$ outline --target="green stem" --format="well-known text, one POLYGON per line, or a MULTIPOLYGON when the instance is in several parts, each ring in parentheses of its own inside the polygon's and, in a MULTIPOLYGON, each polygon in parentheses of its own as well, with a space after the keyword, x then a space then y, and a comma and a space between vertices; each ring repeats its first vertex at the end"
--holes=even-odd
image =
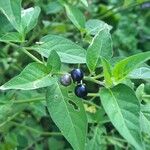
POLYGON ((93 97, 97 97, 101 96, 97 93, 88 93, 88 95, 86 96, 93 97))
POLYGON ((22 50, 23 52, 35 61, 39 63, 44 63, 41 61, 29 52, 23 47, 13 43, 9 42, 9 44, 7 41, 8 44, 16 48, 18 48, 22 50))
POLYGON ((94 106, 99 109, 101 108, 101 107, 90 101, 86 100, 83 99, 82 101, 87 104, 92 105, 90 106, 94 106))
POLYGON ((104 83, 91 77, 86 76, 85 75, 84 80, 93 82, 94 83, 104 86, 104 83))
POLYGON ((98 79, 103 77, 105 75, 101 74, 98 74, 100 75, 97 75, 91 78, 95 79, 98 79))
POLYGON ((150 95, 143 95, 142 98, 150 98, 150 95))
POLYGON ((52 75, 65 75, 67 73, 65 72, 58 72, 56 73, 52 75))
POLYGON ((38 102, 46 100, 45 99, 45 97, 39 97, 35 98, 27 100, 17 100, 12 103, 16 104, 27 103, 34 102, 38 102))
POLYGON ((45 132, 39 131, 35 129, 25 125, 23 125, 14 121, 11 121, 13 124, 17 126, 25 129, 30 131, 41 135, 42 136, 62 136, 62 133, 58 132, 45 132))
MULTIPOLYGON (((45 97, 36 97, 38 98, 34 98, 26 100, 10 100, 13 101, 13 104, 21 104, 25 103, 38 102, 46 100, 45 99, 45 97)), ((2 101, 1 100, 0 104, 6 104, 8 102, 2 101)))
POLYGON ((129 5, 128 6, 123 8, 123 6, 119 6, 115 8, 112 9, 113 10, 114 9, 114 12, 111 12, 109 11, 103 15, 100 16, 100 19, 103 19, 112 15, 113 14, 114 15, 121 12, 122 11, 124 11, 133 7, 135 7, 142 4, 144 2, 139 2, 141 3, 136 3, 129 5))
POLYGON ((16 48, 20 48, 20 46, 14 43, 8 42, 6 43, 16 48))
POLYGON ((8 117, 6 121, 5 121, 0 124, 0 128, 9 122, 16 117, 19 113, 16 113, 10 117, 8 117))
POLYGON ((123 139, 115 137, 109 136, 100 136, 106 138, 107 139, 111 139, 122 142, 127 143, 127 141, 123 139))
POLYGON ((105 120, 101 121, 98 123, 101 124, 109 123, 111 121, 108 119, 105 120))
POLYGON ((35 61, 42 64, 44 62, 41 61, 29 52, 24 48, 22 46, 22 49, 21 47, 22 51, 35 61))
POLYGON ((23 47, 27 50, 33 50, 33 48, 31 47, 23 47))
POLYGON ((26 145, 28 146, 22 149, 23 150, 28 150, 35 144, 42 141, 44 138, 45 137, 38 137, 40 138, 36 138, 32 140, 33 142, 28 145, 26 145))

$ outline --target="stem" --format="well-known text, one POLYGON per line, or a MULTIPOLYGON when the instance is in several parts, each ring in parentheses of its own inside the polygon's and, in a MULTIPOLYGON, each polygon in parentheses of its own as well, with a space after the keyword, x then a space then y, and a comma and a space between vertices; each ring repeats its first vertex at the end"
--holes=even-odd
POLYGON ((65 75, 66 73, 67 72, 62 73, 64 72, 58 72, 52 75, 65 75))
MULTIPOLYGON (((46 100, 45 99, 44 95, 43 97, 39 97, 26 100, 9 100, 14 102, 12 103, 14 104, 21 104, 25 103, 38 102, 46 100)), ((0 101, 0 104, 6 104, 8 102, 2 101, 0 101)))
POLYGON ((78 64, 78 68, 80 68, 81 64, 78 64))
POLYGON ((14 121, 11 121, 13 124, 17 126, 25 129, 33 132, 41 135, 42 136, 60 136, 61 135, 62 137, 62 133, 58 132, 45 132, 39 131, 35 129, 25 125, 23 125, 14 121))
POLYGON ((99 109, 101 108, 101 107, 90 101, 86 100, 82 100, 84 103, 94 106, 99 109))
POLYGON ((23 52, 35 61, 39 63, 44 63, 41 61, 29 52, 23 47, 19 46, 16 44, 9 42, 7 42, 8 44, 16 48, 18 48, 22 50, 23 52))
POLYGON ((24 103, 37 102, 44 101, 45 99, 45 97, 37 97, 39 98, 35 98, 27 100, 17 100, 12 103, 16 104, 20 104, 24 103))
POLYGON ((118 6, 118 7, 112 9, 113 10, 114 9, 114 12, 112 13, 110 13, 109 9, 105 14, 100 16, 100 19, 103 19, 112 15, 113 14, 114 15, 120 12, 131 8, 142 4, 144 2, 139 2, 141 3, 137 3, 129 5, 128 6, 123 8, 122 6, 118 6))
POLYGON ((23 47, 27 50, 33 50, 33 48, 31 47, 23 47))
POLYGON ((8 117, 6 121, 1 123, 0 126, 0 128, 6 124, 17 116, 19 113, 15 113, 13 116, 9 117, 8 117))
POLYGON ((150 98, 150 95, 143 95, 142 98, 150 98))
POLYGON ((44 56, 41 55, 42 61, 45 66, 47 64, 44 59, 44 56))
POLYGON ((28 150, 35 144, 42 141, 43 139, 43 137, 39 137, 41 138, 35 138, 33 142, 31 143, 26 147, 21 150, 28 150))
POLYGON ((29 52, 24 48, 22 46, 22 49, 21 47, 22 51, 35 61, 42 64, 44 62, 41 61, 29 52))
POLYGON ((85 75, 84 80, 89 81, 90 81, 99 85, 105 86, 104 85, 104 83, 91 77, 86 76, 85 75))
POLYGON ((97 93, 88 93, 88 95, 86 96, 93 97, 97 97, 101 96, 97 93))
POLYGON ((6 43, 16 48, 20 48, 21 47, 17 45, 17 44, 9 42, 6 43))
POLYGON ((91 78, 95 79, 98 79, 103 77, 105 75, 101 74, 98 74, 100 75, 97 75, 91 78))
POLYGON ((114 139, 114 140, 122 142, 127 143, 127 141, 123 139, 115 137, 109 136, 100 136, 105 138, 108 139, 114 139))
POLYGON ((108 118, 107 120, 101 121, 100 120, 99 124, 103 124, 111 122, 110 121, 108 118))

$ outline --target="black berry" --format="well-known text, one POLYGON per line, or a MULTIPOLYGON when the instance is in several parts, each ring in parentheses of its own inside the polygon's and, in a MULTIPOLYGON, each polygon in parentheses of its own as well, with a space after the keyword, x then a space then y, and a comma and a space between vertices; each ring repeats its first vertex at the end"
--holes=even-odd
POLYGON ((75 87, 75 95, 81 98, 85 98, 83 97, 87 96, 88 93, 87 90, 86 86, 82 84, 78 85, 75 87))
POLYGON ((75 81, 80 82, 83 78, 84 74, 82 70, 80 69, 75 69, 71 71, 71 76, 74 82, 75 81))
POLYGON ((71 78, 70 74, 66 74, 62 76, 61 75, 60 82, 61 84, 65 86, 69 86, 71 83, 71 78))

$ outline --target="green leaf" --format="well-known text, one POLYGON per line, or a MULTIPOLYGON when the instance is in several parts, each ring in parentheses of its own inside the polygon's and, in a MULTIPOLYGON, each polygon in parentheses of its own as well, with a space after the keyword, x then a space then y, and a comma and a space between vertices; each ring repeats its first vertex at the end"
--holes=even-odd
POLYGON ((57 82, 52 86, 47 89, 47 104, 49 112, 53 120, 64 136, 72 146, 74 150, 84 150, 85 148, 86 137, 87 127, 87 120, 85 112, 81 99, 79 99, 75 97, 68 97, 67 90, 66 88, 61 88, 57 82))
POLYGON ((103 128, 99 125, 97 125, 94 129, 92 139, 87 142, 86 150, 106 150, 106 146, 104 146, 105 141, 106 142, 102 136, 103 136, 104 132, 106 132, 104 128, 103 128))
POLYGON ((96 34, 87 50, 86 61, 88 67, 91 72, 93 72, 96 68, 98 64, 100 57, 104 57, 107 61, 108 60, 111 58, 112 54, 112 43, 111 36, 109 32, 109 30, 107 26, 105 26, 96 34))
POLYGON ((21 32, 21 0, 0 0, 0 9, 2 12, 7 18, 15 29, 19 32, 21 32))
POLYGON ((84 49, 78 45, 77 45, 73 42, 63 37, 55 35, 48 35, 44 37, 39 41, 40 45, 35 45, 37 46, 31 47, 31 48, 39 53, 43 56, 48 58, 52 50, 56 50, 62 62, 67 63, 73 64, 80 63, 85 63, 86 52, 85 49, 84 49))
POLYGON ((22 10, 21 15, 21 22, 23 30, 25 34, 27 33, 34 28, 37 23, 40 12, 41 11, 39 7, 35 7, 35 8, 32 7, 24 10, 22 10))
POLYGON ((15 29, 24 36, 24 34, 28 33, 30 30, 34 28, 37 22, 40 11, 40 8, 38 7, 33 8, 29 8, 25 10, 22 10, 21 12, 21 4, 22 0, 4 0, 6 1, 0 0, 0 9, 2 12, 7 18, 15 29))
POLYGON ((65 4, 65 6, 66 12, 68 17, 76 27, 80 30, 83 30, 81 29, 85 28, 85 18, 83 14, 77 7, 65 4))
POLYGON ((12 106, 13 104, 11 102, 6 104, 1 104, 0 107, 0 127, 2 127, 3 123, 4 121, 5 123, 5 119, 6 120, 8 116, 12 116, 10 115, 10 111, 12 114, 12 106))
POLYGON ((140 111, 140 104, 138 100, 135 95, 134 91, 127 86, 122 84, 120 84, 110 89, 103 88, 100 92, 101 101, 104 108, 112 123, 121 135, 131 144, 138 150, 142 150, 143 148, 141 140, 140 125, 140 121, 139 123, 140 115, 139 117, 140 111))
POLYGON ((56 14, 63 10, 63 8, 61 4, 57 1, 51 1, 53 2, 49 2, 49 3, 45 5, 44 9, 47 15, 50 14, 56 14))
POLYGON ((142 82, 142 84, 138 86, 135 92, 136 96, 140 102, 141 102, 143 98, 141 97, 145 94, 144 89, 145 86, 142 82))
POLYGON ((127 75, 141 64, 150 59, 150 52, 142 52, 144 53, 140 53, 126 58, 122 60, 117 63, 116 64, 114 67, 113 72, 113 76, 115 80, 115 81, 119 81, 125 78, 127 75))
POLYGON ((146 67, 141 67, 139 68, 138 68, 132 71, 128 76, 129 78, 134 79, 150 79, 150 68, 146 67))
POLYGON ((60 71, 61 67, 61 61, 59 56, 55 50, 51 51, 51 52, 48 58, 47 63, 47 67, 50 68, 52 74, 53 73, 58 73, 60 71))
POLYGON ((106 86, 108 87, 112 85, 113 83, 111 77, 112 77, 110 64, 109 63, 106 59, 102 58, 101 61, 102 59, 103 72, 106 86))
POLYGON ((0 41, 3 42, 23 42, 22 36, 17 32, 10 32, 5 34, 1 36, 0 37, 0 41))
POLYGON ((131 1, 125 0, 124 1, 124 7, 127 7, 132 4, 135 3, 135 0, 129 0, 131 1))
POLYGON ((64 150, 65 148, 65 141, 57 139, 58 138, 51 137, 49 138, 48 139, 48 145, 49 149, 53 148, 53 150, 64 150))
POLYGON ((141 127, 142 131, 150 136, 150 104, 145 104, 147 105, 141 105, 141 109, 140 118, 141 127))
POLYGON ((0 21, 1 19, 0 24, 0 28, 1 26, 0 31, 0 36, 5 33, 9 32, 9 31, 13 30, 13 27, 5 16, 5 15, 0 12, 0 21))
POLYGON ((25 104, 12 104, 14 103, 10 101, 5 104, 1 104, 0 107, 0 132, 3 132, 6 124, 8 124, 8 122, 18 115, 21 111, 27 107, 27 105, 25 104))
POLYGON ((95 35, 104 27, 107 26, 109 30, 109 32, 112 28, 113 27, 107 24, 103 21, 96 19, 91 19, 87 21, 85 25, 86 30, 88 34, 95 35))
POLYGON ((109 120, 107 116, 105 116, 105 112, 103 108, 101 108, 101 107, 97 109, 93 106, 89 106, 85 104, 84 105, 84 106, 86 113, 88 121, 88 123, 93 123, 104 122, 109 120))
POLYGON ((16 89, 27 90, 36 89, 49 86, 53 84, 55 80, 53 79, 55 78, 50 77, 50 75, 48 71, 47 72, 47 67, 44 66, 44 65, 37 63, 32 63, 28 65, 27 65, 23 71, 17 76, 13 78, 9 81, 0 87, 1 90, 16 89))
POLYGON ((88 3, 87 0, 81 0, 82 3, 87 7, 88 7, 88 3))

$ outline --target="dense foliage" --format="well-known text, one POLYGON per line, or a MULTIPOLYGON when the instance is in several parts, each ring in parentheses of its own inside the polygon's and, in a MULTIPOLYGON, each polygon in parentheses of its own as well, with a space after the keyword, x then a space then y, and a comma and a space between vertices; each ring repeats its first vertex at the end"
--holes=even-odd
POLYGON ((0 0, 0 104, 0 150, 40 150, 44 149, 53 150, 111 150, 150 150, 150 66, 150 53, 149 49, 150 43, 150 32, 149 28, 150 24, 150 3, 143 0, 34 0, 0 0))

